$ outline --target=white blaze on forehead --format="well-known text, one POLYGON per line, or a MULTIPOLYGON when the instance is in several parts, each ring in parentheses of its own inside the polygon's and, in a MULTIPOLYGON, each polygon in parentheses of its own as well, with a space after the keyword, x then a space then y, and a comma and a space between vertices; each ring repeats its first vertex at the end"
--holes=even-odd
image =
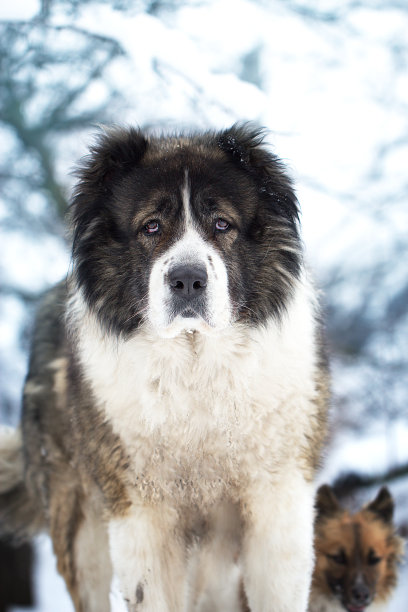
POLYGON ((194 329, 206 333, 226 327, 231 321, 231 314, 232 310, 229 297, 227 269, 222 258, 216 249, 200 233, 199 229, 192 216, 191 205, 191 191, 188 170, 186 170, 184 183, 181 187, 182 205, 182 214, 184 218, 184 233, 154 264, 150 275, 149 288, 149 311, 148 318, 160 335, 172 336, 189 329, 194 329), (174 318, 172 311, 172 304, 173 296, 168 281, 169 270, 181 264, 188 264, 205 267, 208 279, 204 299, 206 304, 204 317, 185 318, 180 315, 174 318))
POLYGON ((185 169, 184 178, 184 184, 182 185, 181 192, 183 207, 183 213, 185 222, 185 226, 186 230, 193 225, 193 221, 191 211, 191 192, 189 178, 188 169, 185 169))

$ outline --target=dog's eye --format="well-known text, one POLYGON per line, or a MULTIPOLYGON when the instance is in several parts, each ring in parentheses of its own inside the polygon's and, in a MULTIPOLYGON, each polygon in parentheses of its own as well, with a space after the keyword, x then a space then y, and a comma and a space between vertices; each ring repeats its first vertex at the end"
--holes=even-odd
POLYGON ((146 234, 153 234, 158 232, 160 228, 159 222, 156 220, 151 220, 153 221, 149 221, 144 227, 144 230, 146 234))
POLYGON ((215 225, 216 230, 221 231, 227 231, 230 226, 230 224, 225 220, 221 218, 218 218, 215 225))
POLYGON ((344 551, 340 551, 339 553, 331 555, 327 555, 329 559, 340 565, 344 565, 347 563, 347 559, 345 554, 344 551))
POLYGON ((381 556, 380 558, 373 550, 370 550, 369 552, 367 561, 369 565, 374 565, 378 564, 381 560, 381 556))

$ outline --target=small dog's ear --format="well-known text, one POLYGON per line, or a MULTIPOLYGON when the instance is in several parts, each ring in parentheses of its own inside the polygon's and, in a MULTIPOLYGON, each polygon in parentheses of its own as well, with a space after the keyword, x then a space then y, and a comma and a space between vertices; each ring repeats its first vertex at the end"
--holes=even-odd
POLYGON ((316 500, 315 504, 317 512, 317 518, 320 519, 320 518, 333 516, 337 514, 342 511, 340 504, 335 495, 332 488, 328 485, 323 485, 317 490, 316 500))
POLYGON ((92 188, 93 191, 98 190, 109 191, 111 183, 116 176, 124 174, 130 169, 138 164, 146 152, 147 146, 147 140, 140 130, 133 128, 126 129, 117 127, 106 129, 99 134, 95 143, 90 149, 90 153, 84 159, 84 164, 75 172, 80 179, 80 189, 92 188))
POLYGON ((366 510, 367 510, 373 513, 382 520, 387 523, 391 523, 393 519, 394 511, 394 502, 392 497, 387 487, 383 486, 380 490, 377 495, 375 499, 366 506, 366 510))
POLYGON ((230 128, 220 133, 217 141, 218 147, 230 157, 234 164, 250 174, 256 181, 259 193, 267 197, 279 213, 293 220, 297 219, 299 214, 297 200, 293 190, 292 182, 287 173, 284 165, 280 159, 270 151, 264 143, 265 130, 249 122, 240 124, 235 124, 230 128))

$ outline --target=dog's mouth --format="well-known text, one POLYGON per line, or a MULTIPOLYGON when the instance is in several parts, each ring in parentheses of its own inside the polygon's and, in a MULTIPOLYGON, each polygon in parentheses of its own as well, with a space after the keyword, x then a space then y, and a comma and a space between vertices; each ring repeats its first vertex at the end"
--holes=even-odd
POLYGON ((366 610, 372 603, 374 596, 373 594, 367 594, 362 602, 357 602, 351 598, 352 599, 346 599, 343 592, 342 596, 338 593, 338 598, 341 605, 347 612, 365 612, 366 610))
POLYGON ((202 322, 210 326, 211 328, 211 323, 208 314, 206 303, 200 300, 196 300, 188 304, 180 304, 175 301, 171 304, 170 317, 171 322, 177 319, 181 322, 188 319, 197 323, 202 322))
POLYGON ((186 318, 198 318, 202 315, 199 315, 196 311, 191 308, 186 308, 186 309, 179 313, 181 317, 186 318))
POLYGON ((372 602, 372 598, 363 605, 358 605, 351 603, 347 603, 343 604, 345 609, 349 612, 365 612, 365 610, 369 607, 372 602))

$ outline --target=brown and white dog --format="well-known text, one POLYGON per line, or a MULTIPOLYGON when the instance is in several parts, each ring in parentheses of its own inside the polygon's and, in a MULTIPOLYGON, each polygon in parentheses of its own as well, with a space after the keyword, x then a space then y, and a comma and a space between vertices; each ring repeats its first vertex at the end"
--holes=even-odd
POLYGON ((246 126, 234 126, 226 131, 167 137, 149 136, 136 129, 114 129, 102 134, 81 169, 71 208, 73 269, 69 277, 46 297, 38 315, 24 396, 22 432, 4 433, 0 442, 0 523, 20 535, 44 527, 50 531, 59 566, 78 612, 107 612, 112 578, 118 584, 129 611, 170 612, 238 609, 240 572, 252 612, 305 612, 313 565, 313 480, 325 431, 327 376, 322 356, 316 298, 303 263, 296 196, 282 164, 262 142, 262 131, 246 126))
POLYGON ((341 507, 331 488, 325 484, 319 490, 317 496, 317 515, 315 531, 316 564, 313 576, 309 612, 368 612, 377 612, 384 611, 397 583, 397 566, 403 551, 402 539, 396 535, 393 520, 394 502, 387 488, 383 487, 373 501, 354 514, 341 507))

